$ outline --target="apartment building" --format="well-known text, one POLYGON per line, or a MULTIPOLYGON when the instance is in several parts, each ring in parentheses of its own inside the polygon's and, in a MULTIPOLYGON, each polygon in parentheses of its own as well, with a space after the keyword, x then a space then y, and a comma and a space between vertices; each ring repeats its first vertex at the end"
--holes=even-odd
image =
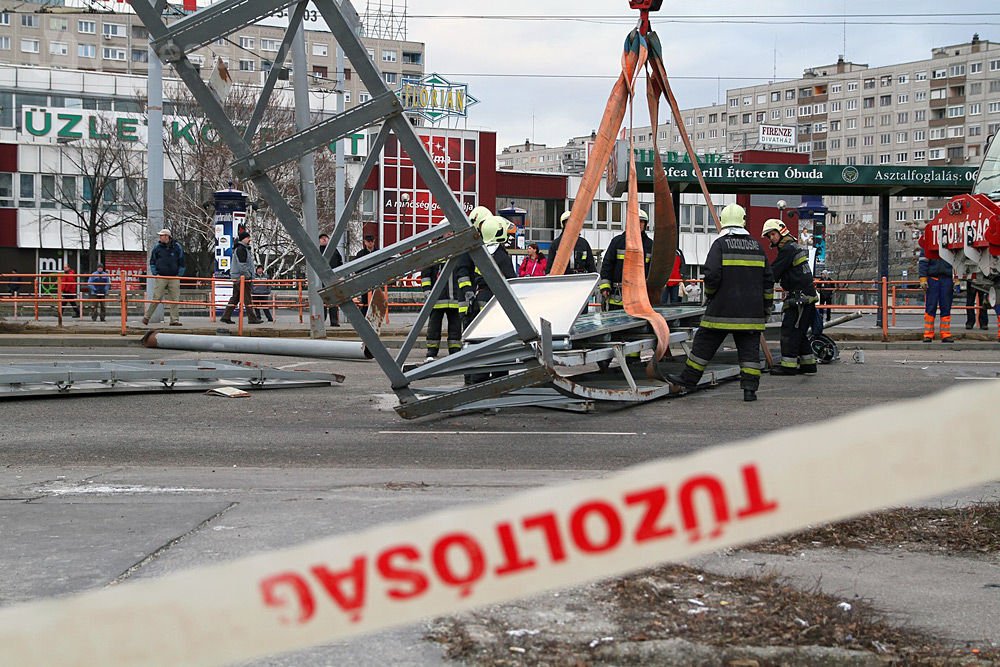
MULTIPOLYGON (((108 3, 117 11, 107 14, 70 14, 30 13, 31 4, 21 5, 17 13, 0 11, 0 63, 135 75, 145 75, 148 70, 148 31, 126 3, 108 3)), ((235 81, 260 85, 270 70, 284 35, 284 26, 257 24, 219 39, 188 56, 193 63, 210 71, 221 58, 235 81)), ((424 74, 424 44, 420 42, 362 38, 370 57, 377 63, 389 88, 394 89, 404 83, 420 79, 424 74)), ((333 92, 336 87, 336 41, 331 33, 308 27, 322 25, 313 20, 306 23, 306 50, 311 88, 333 92)), ((345 68, 345 107, 350 108, 371 98, 347 62, 345 68)), ((290 57, 284 67, 291 69, 290 57)), ((172 76, 168 67, 164 76, 172 76)))

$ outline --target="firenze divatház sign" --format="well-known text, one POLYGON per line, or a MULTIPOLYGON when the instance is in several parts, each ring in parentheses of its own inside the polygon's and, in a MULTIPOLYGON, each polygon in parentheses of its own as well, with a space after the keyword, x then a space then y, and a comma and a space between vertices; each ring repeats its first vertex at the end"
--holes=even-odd
POLYGON ((794 147, 796 144, 796 127, 792 126, 784 126, 762 125, 759 128, 759 143, 763 145, 794 147))

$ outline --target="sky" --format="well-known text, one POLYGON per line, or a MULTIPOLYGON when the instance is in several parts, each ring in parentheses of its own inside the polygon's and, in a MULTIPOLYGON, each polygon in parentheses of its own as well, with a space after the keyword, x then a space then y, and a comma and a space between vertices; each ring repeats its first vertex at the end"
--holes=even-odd
MULTIPOLYGON (((460 127, 497 131, 498 148, 530 140, 551 146, 563 145, 571 137, 586 134, 597 127, 619 68, 623 41, 639 16, 624 0, 505 0, 501 3, 481 0, 408 0, 408 39, 426 43, 426 70, 469 85, 469 93, 480 100, 460 127), (553 16, 548 20, 497 20, 483 16, 553 16)), ((725 102, 727 88, 801 77, 806 68, 834 63, 842 53, 852 62, 880 66, 930 58, 932 48, 968 42, 977 31, 982 39, 1000 42, 1000 6, 993 0, 952 0, 947 3, 925 0, 721 0, 695 3, 664 0, 661 10, 651 14, 651 22, 665 48, 664 63, 681 109, 725 102)), ((649 125, 642 82, 635 112, 635 126, 649 125)), ((359 12, 364 12, 365 0, 353 0, 359 12)))

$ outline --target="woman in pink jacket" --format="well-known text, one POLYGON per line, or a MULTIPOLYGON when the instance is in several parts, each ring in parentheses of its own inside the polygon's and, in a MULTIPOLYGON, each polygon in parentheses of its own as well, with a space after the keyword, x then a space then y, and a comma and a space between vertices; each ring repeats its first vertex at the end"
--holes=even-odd
POLYGON ((540 251, 537 243, 531 242, 527 247, 528 256, 521 263, 518 273, 519 277, 544 276, 546 267, 546 259, 540 251))

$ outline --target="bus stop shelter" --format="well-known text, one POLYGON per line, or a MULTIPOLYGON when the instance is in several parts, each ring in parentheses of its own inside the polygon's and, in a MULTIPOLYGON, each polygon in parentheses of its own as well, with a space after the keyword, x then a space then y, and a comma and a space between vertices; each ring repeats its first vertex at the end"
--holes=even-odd
MULTIPOLYGON (((768 163, 716 163, 700 165, 710 192, 716 194, 737 194, 870 196, 878 199, 878 266, 880 279, 888 279, 889 259, 890 197, 919 196, 946 199, 958 194, 971 192, 979 171, 978 167, 880 165, 875 166, 768 163)), ((674 206, 679 218, 680 194, 701 192, 691 163, 668 163, 663 166, 672 192, 674 206)), ((607 188, 610 195, 617 197, 628 191, 629 155, 628 141, 619 140, 608 167, 607 188)), ((637 187, 640 192, 653 192, 653 157, 650 150, 636 150, 637 187)))

